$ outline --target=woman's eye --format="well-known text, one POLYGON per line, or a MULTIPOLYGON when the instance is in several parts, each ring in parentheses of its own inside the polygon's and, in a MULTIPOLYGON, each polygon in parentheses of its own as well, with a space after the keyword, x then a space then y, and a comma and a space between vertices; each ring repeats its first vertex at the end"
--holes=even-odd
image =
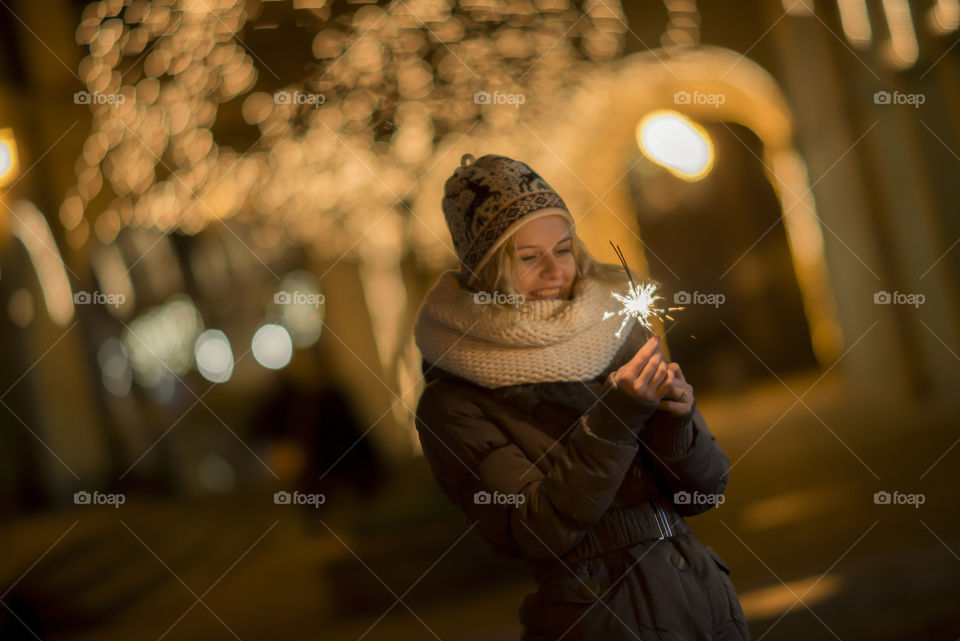
POLYGON ((525 256, 520 258, 522 259, 520 260, 527 261, 531 260, 537 257, 534 256, 525 256))
POLYGON ((562 249, 557 252, 559 253, 571 253, 571 249, 567 248, 566 249, 562 249))

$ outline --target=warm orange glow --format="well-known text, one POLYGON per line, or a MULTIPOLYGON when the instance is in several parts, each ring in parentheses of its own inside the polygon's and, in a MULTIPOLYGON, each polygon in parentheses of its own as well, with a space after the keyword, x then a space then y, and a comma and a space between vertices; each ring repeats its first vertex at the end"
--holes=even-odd
MULTIPOLYGON (((264 67, 237 39, 254 13, 246 1, 148 3, 119 0, 108 5, 97 1, 85 8, 75 34, 77 43, 90 49, 78 68, 94 123, 77 164, 78 181, 59 210, 70 244, 78 247, 92 239, 109 244, 127 227, 149 227, 161 232, 198 233, 211 224, 246 212, 275 232, 263 235, 272 245, 311 244, 319 254, 335 260, 348 251, 374 255, 382 245, 377 232, 384 212, 403 210, 397 201, 412 199, 421 188, 424 174, 454 145, 484 145, 506 149, 529 137, 526 127, 551 123, 566 86, 578 84, 597 69, 589 63, 613 58, 622 50, 626 25, 618 0, 590 3, 581 11, 557 11, 557 3, 540 3, 537 9, 484 9, 484 19, 504 23, 493 35, 468 24, 447 4, 411 0, 402 12, 364 3, 317 34, 311 46, 318 71, 295 85, 251 93, 264 67), (218 142, 212 129, 221 104, 239 98, 242 116, 260 142, 243 156, 218 142), (478 90, 509 99, 480 105, 474 98, 478 90), (103 211, 89 211, 90 203, 102 192, 111 192, 103 211), (443 55, 425 58, 431 40, 444 43, 443 55), (488 86, 477 86, 481 77, 498 78, 488 86), (438 141, 437 132, 452 132, 438 141)), ((452 257, 441 217, 432 209, 415 219, 429 218, 418 256, 438 264, 452 257)), ((295 0, 297 10, 329 13, 328 0, 295 0)), ((530 160, 551 154, 533 141, 515 154, 530 160)))
POLYGON ((771 619, 790 610, 803 609, 805 605, 810 606, 823 601, 838 593, 843 583, 841 577, 831 574, 820 576, 814 575, 801 579, 741 593, 739 597, 745 616, 749 619, 771 619))
POLYGON ((938 34, 947 34, 957 29, 960 24, 960 0, 937 0, 936 4, 928 11, 927 18, 927 22, 932 31, 938 34))
POLYGON ((838 0, 841 22, 844 32, 850 42, 855 46, 863 48, 868 47, 871 41, 872 35, 869 17, 865 0, 838 0))
POLYGON ((49 316, 58 326, 65 326, 73 319, 74 311, 71 288, 67 276, 66 269, 50 229, 43 214, 29 201, 21 200, 13 203, 12 231, 26 249, 37 276, 49 316))
POLYGON ((715 152, 713 142, 706 130, 700 125, 678 112, 667 110, 659 110, 646 115, 637 126, 637 141, 642 152, 655 163, 665 168, 678 177, 689 182, 694 182, 700 180, 709 174, 715 164, 715 152))
POLYGON ((10 127, 0 130, 0 188, 4 187, 12 181, 16 176, 19 170, 19 160, 13 131, 10 127))
POLYGON ((901 69, 908 68, 914 64, 918 57, 918 44, 911 14, 911 10, 907 0, 883 0, 882 4, 889 28, 890 34, 890 40, 885 44, 884 54, 890 64, 896 68, 901 69))

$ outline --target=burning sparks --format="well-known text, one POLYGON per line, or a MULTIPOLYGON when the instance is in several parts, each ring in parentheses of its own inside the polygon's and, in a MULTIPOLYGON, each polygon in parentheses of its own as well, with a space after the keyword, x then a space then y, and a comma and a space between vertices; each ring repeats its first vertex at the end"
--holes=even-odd
POLYGON ((667 318, 675 320, 665 312, 682 309, 682 307, 660 308, 656 301, 666 300, 657 294, 658 285, 653 282, 649 282, 637 285, 634 281, 621 250, 611 242, 617 255, 621 262, 628 277, 630 284, 625 295, 615 293, 611 294, 622 304, 622 309, 616 312, 604 312, 603 319, 605 320, 615 315, 623 317, 620 327, 615 334, 619 337, 631 318, 635 318, 648 332, 653 333, 651 320, 667 318))
POLYGON ((656 295, 657 287, 656 283, 647 283, 639 285, 631 284, 625 296, 617 293, 612 294, 624 307, 616 312, 604 312, 604 320, 615 315, 623 316, 623 320, 616 334, 619 337, 631 317, 635 318, 645 329, 652 332, 651 320, 655 318, 669 318, 662 309, 657 306, 656 301, 663 300, 663 297, 656 295))

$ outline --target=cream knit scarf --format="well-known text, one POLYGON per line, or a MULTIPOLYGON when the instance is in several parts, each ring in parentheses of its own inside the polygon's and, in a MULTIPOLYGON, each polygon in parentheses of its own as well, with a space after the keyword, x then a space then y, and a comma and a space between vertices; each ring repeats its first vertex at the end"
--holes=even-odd
POLYGON ((622 307, 611 295, 612 291, 624 291, 628 285, 611 287, 595 279, 578 279, 572 300, 532 300, 497 314, 492 305, 475 302, 474 293, 461 286, 455 270, 443 274, 424 300, 414 332, 416 343, 424 359, 440 368, 488 388, 527 383, 592 380, 605 369, 629 335, 636 321, 632 318, 619 338, 616 334, 622 320, 619 315, 603 320, 604 312, 616 312, 622 307))

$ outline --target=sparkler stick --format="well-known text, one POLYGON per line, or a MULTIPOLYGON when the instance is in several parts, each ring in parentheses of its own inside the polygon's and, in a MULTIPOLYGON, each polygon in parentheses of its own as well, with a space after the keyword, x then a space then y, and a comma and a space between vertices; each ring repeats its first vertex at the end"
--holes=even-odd
POLYGON ((651 281, 638 285, 634 280, 621 249, 609 241, 618 257, 625 271, 629 281, 629 288, 625 295, 615 293, 611 294, 624 306, 618 312, 604 312, 603 320, 618 315, 624 317, 616 334, 619 337, 631 317, 636 319, 644 329, 647 339, 653 334, 651 320, 667 318, 671 320, 676 320, 665 312, 683 309, 683 307, 672 307, 665 309, 658 306, 657 301, 665 299, 657 294, 658 285, 651 281))

